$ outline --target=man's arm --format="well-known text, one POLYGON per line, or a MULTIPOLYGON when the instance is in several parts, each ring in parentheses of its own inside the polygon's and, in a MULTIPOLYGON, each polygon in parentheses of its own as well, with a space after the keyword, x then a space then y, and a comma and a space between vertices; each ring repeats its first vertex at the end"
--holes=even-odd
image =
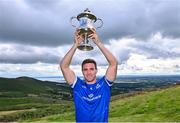
POLYGON ((94 42, 102 52, 103 54, 106 58, 109 64, 108 68, 106 72, 106 76, 105 74, 107 80, 112 81, 114 81, 116 79, 117 69, 118 62, 117 61, 113 54, 106 48, 99 38, 97 34, 95 29, 92 29, 93 32, 94 33, 89 36, 94 42))
POLYGON ((75 80, 75 74, 71 68, 70 70, 70 66, 72 58, 77 48, 82 41, 83 40, 81 36, 79 35, 78 34, 79 31, 77 30, 75 33, 75 37, 73 46, 71 48, 64 57, 61 61, 60 63, 60 67, 64 77, 68 84, 71 84, 69 85, 73 84, 73 83, 75 80))

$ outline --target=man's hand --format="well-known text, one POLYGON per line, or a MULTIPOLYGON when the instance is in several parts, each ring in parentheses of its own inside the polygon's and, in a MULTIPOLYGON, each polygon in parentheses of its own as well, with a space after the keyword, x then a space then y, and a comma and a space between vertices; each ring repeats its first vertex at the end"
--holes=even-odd
POLYGON ((89 36, 88 34, 88 38, 92 39, 93 41, 96 45, 101 42, 95 29, 93 28, 89 30, 93 31, 92 32, 89 36))
POLYGON ((75 32, 74 42, 78 47, 84 39, 82 35, 79 35, 80 30, 78 28, 75 32))

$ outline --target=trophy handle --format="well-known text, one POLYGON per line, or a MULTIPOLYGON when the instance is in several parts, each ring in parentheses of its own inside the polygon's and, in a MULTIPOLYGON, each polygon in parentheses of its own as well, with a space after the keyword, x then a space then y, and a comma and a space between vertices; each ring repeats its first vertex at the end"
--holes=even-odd
POLYGON ((97 28, 97 29, 102 27, 103 26, 103 22, 102 19, 98 18, 97 21, 98 19, 101 23, 101 25, 95 28, 97 28))
POLYGON ((72 20, 77 19, 77 17, 71 17, 70 22, 73 27, 78 27, 76 26, 72 23, 72 20))

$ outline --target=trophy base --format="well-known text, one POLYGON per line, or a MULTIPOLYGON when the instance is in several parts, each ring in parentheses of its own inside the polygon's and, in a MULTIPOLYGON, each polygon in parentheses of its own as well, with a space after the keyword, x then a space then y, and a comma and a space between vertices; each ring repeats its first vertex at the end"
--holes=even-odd
POLYGON ((87 44, 83 44, 83 45, 78 46, 78 49, 84 51, 88 51, 93 50, 93 47, 91 45, 87 44))

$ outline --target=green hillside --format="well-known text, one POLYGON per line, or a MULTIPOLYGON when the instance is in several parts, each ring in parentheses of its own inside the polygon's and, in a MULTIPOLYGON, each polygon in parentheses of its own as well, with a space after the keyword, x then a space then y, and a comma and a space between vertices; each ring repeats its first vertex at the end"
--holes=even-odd
MULTIPOLYGON (((172 87, 158 91, 148 92, 131 97, 129 97, 121 99, 117 99, 112 101, 110 107, 109 121, 112 122, 163 122, 180 122, 180 86, 175 86, 177 87, 172 87)), ((70 121, 74 121, 74 112, 65 112, 67 113, 56 115, 54 115, 35 120, 33 121, 48 122, 70 121)))
POLYGON ((180 86, 175 86, 177 87, 173 87, 166 89, 164 89, 159 91, 149 92, 132 97, 129 97, 125 99, 120 99, 112 102, 110 109, 110 121, 136 121, 141 122, 148 121, 159 122, 157 121, 164 122, 173 122, 180 121, 180 86))
POLYGON ((52 95, 59 95, 63 93, 68 96, 68 95, 70 96, 71 95, 70 92, 71 91, 69 87, 68 86, 64 84, 65 85, 61 85, 59 84, 54 82, 42 81, 33 78, 27 77, 20 77, 18 78, 11 78, 13 79, 7 78, 0 78, 0 97, 19 97, 36 96, 44 96, 42 97, 47 96, 45 97, 52 95))
POLYGON ((0 78, 0 122, 12 122, 22 120, 22 121, 37 118, 48 116, 56 114, 61 114, 67 112, 69 112, 73 110, 72 103, 71 99, 72 99, 71 91, 68 85, 66 84, 62 84, 51 82, 46 81, 42 81, 27 77, 20 77, 15 79, 5 78, 0 78))

